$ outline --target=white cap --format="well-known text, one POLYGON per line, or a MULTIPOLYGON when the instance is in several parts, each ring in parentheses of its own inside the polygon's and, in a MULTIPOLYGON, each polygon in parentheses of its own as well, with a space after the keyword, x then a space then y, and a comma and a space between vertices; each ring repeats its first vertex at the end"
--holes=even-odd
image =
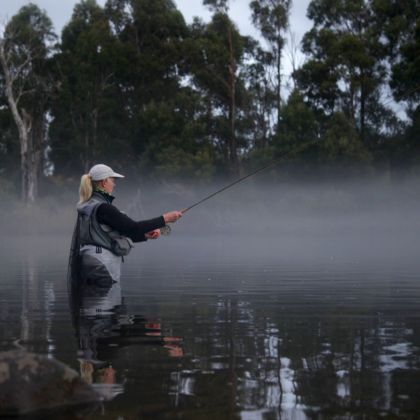
POLYGON ((124 178, 124 176, 120 174, 114 172, 109 166, 102 164, 97 164, 92 167, 89 172, 89 175, 93 181, 98 181, 103 180, 109 177, 120 178, 124 178))

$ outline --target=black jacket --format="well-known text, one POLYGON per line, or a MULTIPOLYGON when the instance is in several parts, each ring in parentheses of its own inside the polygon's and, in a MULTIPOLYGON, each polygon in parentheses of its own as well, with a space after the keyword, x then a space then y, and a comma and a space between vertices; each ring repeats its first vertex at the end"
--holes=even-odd
POLYGON ((134 242, 141 242, 147 240, 145 236, 146 233, 165 226, 165 222, 163 216, 160 216, 152 219, 141 221, 135 221, 120 211, 114 206, 112 204, 114 197, 103 192, 98 192, 101 194, 107 199, 108 203, 100 204, 97 210, 97 219, 99 223, 107 225, 121 234, 130 238, 134 242))

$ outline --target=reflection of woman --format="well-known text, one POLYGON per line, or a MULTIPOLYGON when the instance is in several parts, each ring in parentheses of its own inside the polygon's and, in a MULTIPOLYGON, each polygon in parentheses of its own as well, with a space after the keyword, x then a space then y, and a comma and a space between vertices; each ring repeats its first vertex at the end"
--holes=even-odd
POLYGON ((182 357, 181 337, 168 337, 164 335, 160 323, 151 321, 142 316, 128 313, 121 294, 121 287, 120 282, 114 282, 113 284, 105 287, 101 286, 84 284, 76 291, 72 290, 70 300, 73 304, 72 309, 72 317, 78 341, 78 358, 80 365, 81 376, 88 384, 93 384, 95 389, 106 399, 111 399, 116 395, 124 391, 123 383, 124 379, 123 373, 129 366, 121 366, 125 359, 126 349, 131 346, 148 345, 157 346, 165 348, 171 357, 182 357))
POLYGON ((134 242, 141 242, 150 239, 157 239, 161 234, 160 230, 165 224, 177 221, 183 214, 179 211, 171 211, 153 219, 142 221, 135 221, 118 210, 112 203, 115 198, 111 195, 115 186, 115 179, 125 177, 114 172, 111 168, 103 164, 97 164, 90 169, 89 173, 82 176, 80 187, 80 200, 77 207, 78 219, 73 239, 71 256, 72 282, 81 280, 90 283, 107 283, 119 280, 120 274, 121 259, 130 252, 134 242))

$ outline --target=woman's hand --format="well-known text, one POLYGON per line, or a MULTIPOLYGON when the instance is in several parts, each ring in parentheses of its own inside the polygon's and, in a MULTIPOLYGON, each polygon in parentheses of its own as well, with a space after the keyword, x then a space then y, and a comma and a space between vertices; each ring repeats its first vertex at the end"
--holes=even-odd
POLYGON ((183 214, 181 211, 174 211, 166 213, 163 215, 165 222, 166 223, 171 223, 175 222, 181 218, 183 214))
POLYGON ((152 231, 146 233, 145 236, 148 239, 156 239, 160 237, 161 235, 161 233, 159 229, 156 229, 152 231))

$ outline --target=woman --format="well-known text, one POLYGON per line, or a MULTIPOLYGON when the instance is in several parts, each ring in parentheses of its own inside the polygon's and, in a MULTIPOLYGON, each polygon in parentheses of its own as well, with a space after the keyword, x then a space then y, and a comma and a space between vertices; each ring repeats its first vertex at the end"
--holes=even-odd
POLYGON ((133 242, 141 242, 150 239, 157 239, 161 234, 160 229, 168 223, 176 222, 182 216, 182 212, 178 211, 169 212, 153 219, 136 222, 118 210, 112 203, 114 199, 112 195, 115 185, 115 178, 124 178, 124 176, 113 171, 110 167, 103 164, 97 164, 90 169, 89 173, 82 176, 79 192, 80 200, 77 206, 78 218, 73 238, 70 259, 70 271, 72 287, 75 281, 106 285, 119 280, 121 263, 133 246, 133 242))

